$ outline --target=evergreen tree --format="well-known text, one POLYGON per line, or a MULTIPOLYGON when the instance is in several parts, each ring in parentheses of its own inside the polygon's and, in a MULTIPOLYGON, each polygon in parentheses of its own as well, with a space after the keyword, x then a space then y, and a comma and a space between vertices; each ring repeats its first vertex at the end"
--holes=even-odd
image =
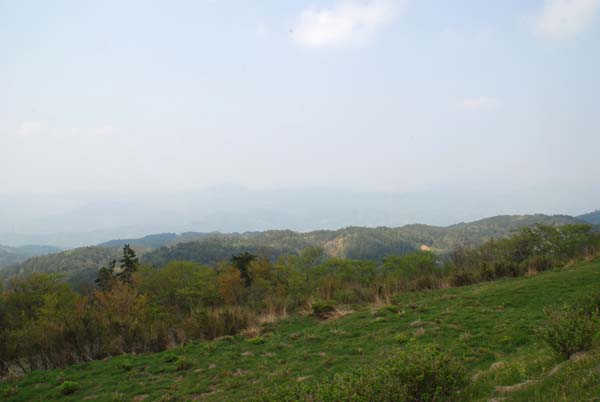
POLYGON ((252 285, 252 279, 249 272, 249 267, 251 262, 255 260, 258 257, 248 252, 245 252, 240 254, 232 256, 231 261, 234 266, 239 270, 241 279, 246 289, 252 285))
POLYGON ((119 261, 121 270, 116 275, 118 279, 124 283, 131 284, 132 278, 132 274, 138 269, 139 265, 139 261, 135 252, 128 244, 125 244, 123 248, 123 257, 119 261))
POLYGON ((107 267, 103 267, 99 270, 97 278, 95 281, 96 284, 101 291, 107 291, 111 289, 114 276, 114 269, 116 265, 116 260, 112 260, 107 267))

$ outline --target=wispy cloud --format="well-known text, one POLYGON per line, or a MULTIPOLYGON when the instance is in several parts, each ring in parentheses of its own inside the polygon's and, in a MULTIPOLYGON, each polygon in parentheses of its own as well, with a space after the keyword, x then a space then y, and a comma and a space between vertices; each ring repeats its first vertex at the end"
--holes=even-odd
POLYGON ((485 110, 494 108, 499 104, 498 100, 493 98, 484 96, 473 98, 468 98, 461 101, 457 104, 457 107, 464 110, 485 110))
POLYGON ((319 8, 311 7, 304 10, 301 14, 292 31, 292 38, 300 45, 310 47, 323 47, 345 45, 359 45, 370 43, 382 28, 394 21, 402 9, 403 0, 370 0, 368 1, 346 1, 338 3, 330 8, 319 8))
POLYGON ((596 14, 600 8, 600 0, 545 0, 544 8, 535 20, 535 31, 539 36, 549 38, 565 38, 573 36, 579 33, 588 25, 592 22, 596 14))

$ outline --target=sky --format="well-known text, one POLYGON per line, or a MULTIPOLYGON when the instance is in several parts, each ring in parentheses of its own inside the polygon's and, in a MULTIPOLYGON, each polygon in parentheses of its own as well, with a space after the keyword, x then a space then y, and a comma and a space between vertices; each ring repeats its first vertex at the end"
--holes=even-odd
POLYGON ((600 0, 383 0, 139 1, 0 1, 0 194, 98 192, 142 193, 196 190, 226 183, 261 189, 317 187, 392 192, 413 192, 466 187, 515 193, 538 186, 555 191, 549 197, 571 192, 600 197, 598 152, 600 148, 600 0))

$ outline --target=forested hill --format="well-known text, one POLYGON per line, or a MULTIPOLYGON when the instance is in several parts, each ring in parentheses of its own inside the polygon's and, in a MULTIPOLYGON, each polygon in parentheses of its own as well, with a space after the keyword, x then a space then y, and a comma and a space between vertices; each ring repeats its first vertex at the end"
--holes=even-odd
POLYGON ((152 248, 156 248, 177 242, 197 240, 210 236, 210 233, 190 232, 185 232, 180 234, 172 233, 168 233, 152 234, 139 238, 117 239, 102 243, 97 246, 104 247, 121 247, 125 244, 128 244, 132 246, 139 246, 152 248))
POLYGON ((98 270, 102 265, 106 265, 110 260, 117 259, 120 255, 120 248, 94 247, 83 247, 76 249, 53 254, 31 258, 22 263, 7 267, 0 271, 0 277, 9 277, 17 275, 26 275, 37 272, 52 273, 58 273, 64 275, 74 282, 88 282, 94 279, 98 270))
POLYGON ((0 245, 0 269, 4 267, 16 264, 24 261, 32 257, 54 253, 60 252, 61 250, 55 247, 47 246, 39 246, 35 245, 16 247, 11 247, 0 245))
POLYGON ((462 223, 447 227, 440 227, 416 224, 395 228, 380 227, 376 228, 352 227, 336 230, 325 230, 302 233, 290 231, 273 231, 226 234, 188 233, 177 235, 169 233, 149 236, 139 239, 127 239, 110 241, 101 246, 85 247, 45 256, 36 257, 0 270, 0 276, 7 277, 38 272, 62 273, 73 282, 86 282, 95 277, 98 269, 119 256, 124 243, 131 243, 143 262, 160 268, 171 260, 184 260, 210 264, 229 259, 232 255, 246 251, 275 258, 280 255, 295 254, 308 247, 320 247, 327 256, 346 258, 378 260, 389 254, 402 254, 421 249, 428 249, 442 256, 461 246, 477 246, 492 238, 504 238, 523 228, 537 224, 556 225, 582 223, 576 219, 568 216, 524 215, 519 216, 498 216, 468 223, 462 223))
POLYGON ((172 260, 187 260, 208 264, 225 259, 238 252, 247 251, 266 254, 272 256, 295 253, 306 247, 321 247, 328 256, 355 259, 372 259, 377 260, 389 254, 402 254, 419 249, 428 249, 439 254, 445 254, 461 246, 477 246, 492 238, 501 238, 506 237, 522 228, 538 224, 557 225, 581 223, 578 219, 562 215, 551 216, 543 215, 525 215, 521 216, 498 216, 469 223, 462 223, 447 227, 440 227, 424 225, 408 225, 396 228, 379 227, 375 228, 351 227, 333 231, 326 230, 303 233, 288 231, 270 231, 239 234, 214 234, 195 241, 187 241, 178 239, 172 244, 147 253, 142 260, 154 266, 161 266, 172 260))
POLYGON ((600 210, 596 210, 596 211, 585 214, 576 217, 578 219, 592 225, 600 225, 600 210))

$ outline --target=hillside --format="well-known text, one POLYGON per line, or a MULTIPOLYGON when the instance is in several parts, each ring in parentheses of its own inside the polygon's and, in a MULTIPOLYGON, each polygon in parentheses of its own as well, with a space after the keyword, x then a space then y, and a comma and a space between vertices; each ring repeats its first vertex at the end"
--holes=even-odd
POLYGON ((139 246, 151 248, 157 248, 178 242, 196 240, 201 239, 210 235, 209 233, 189 232, 185 232, 180 234, 172 233, 168 233, 152 234, 139 238, 117 239, 102 243, 97 246, 104 247, 121 247, 125 244, 128 244, 132 246, 139 246))
POLYGON ((513 234, 521 228, 541 224, 554 226, 581 222, 574 218, 562 215, 551 216, 541 215, 524 215, 520 216, 498 216, 468 223, 462 223, 446 227, 440 227, 424 225, 409 225, 396 228, 379 227, 374 228, 351 227, 333 231, 326 230, 303 233, 288 231, 272 231, 237 234, 216 234, 194 241, 176 240, 173 244, 150 252, 144 256, 144 261, 155 266, 161 266, 172 260, 186 260, 207 264, 228 258, 239 251, 261 252, 274 257, 284 254, 296 253, 307 247, 321 247, 327 255, 341 258, 378 260, 387 255, 394 254, 402 254, 426 247, 439 254, 446 254, 460 246, 477 246, 492 238, 503 238, 513 234))
POLYGON ((578 219, 592 225, 600 225, 600 210, 596 210, 596 211, 585 214, 576 217, 578 219))
POLYGON ((14 383, 5 384, 7 401, 53 400, 76 401, 88 399, 100 402, 119 400, 171 400, 246 401, 271 387, 302 382, 310 386, 357 366, 375 364, 396 349, 409 351, 435 344, 463 361, 467 372, 468 384, 455 399, 467 401, 501 400, 508 401, 587 400, 600 394, 600 376, 593 374, 600 363, 600 350, 596 349, 562 364, 556 354, 534 334, 533 330, 545 321, 543 309, 596 293, 600 287, 600 261, 590 262, 529 277, 510 279, 459 288, 409 293, 395 297, 390 305, 355 306, 332 320, 318 320, 309 316, 291 317, 277 323, 266 322, 247 336, 226 337, 213 341, 200 341, 185 347, 154 354, 130 355, 73 366, 63 370, 38 371, 14 383), (59 390, 61 381, 72 381, 79 385, 73 394, 64 397, 59 390))
POLYGON ((462 223, 446 227, 441 227, 415 224, 394 228, 381 227, 375 228, 353 227, 336 230, 323 230, 304 233, 280 230, 226 234, 189 232, 178 234, 167 233, 143 237, 110 241, 95 247, 84 247, 57 254, 34 258, 2 270, 3 276, 40 272, 62 273, 76 281, 93 278, 98 268, 117 256, 124 242, 132 244, 143 262, 160 268, 172 260, 184 260, 207 264, 229 259, 233 255, 245 251, 267 255, 273 258, 287 254, 295 254, 308 247, 321 247, 326 255, 341 258, 378 260, 391 254, 403 254, 426 247, 441 255, 448 253, 460 246, 477 246, 492 238, 502 238, 513 234, 521 228, 537 224, 560 225, 581 222, 573 218, 562 215, 551 216, 543 215, 522 215, 518 216, 498 216, 468 223, 462 223))
POLYGON ((119 257, 121 250, 118 248, 96 247, 85 247, 82 248, 31 258, 22 263, 7 267, 0 272, 0 277, 9 277, 17 275, 27 275, 35 272, 54 273, 59 273, 66 276, 73 282, 88 282, 94 279, 100 266, 105 265, 111 260, 119 257))
POLYGON ((5 267, 19 263, 36 256, 40 256, 48 254, 60 252, 61 250, 55 247, 47 246, 39 246, 35 245, 16 247, 0 246, 0 270, 5 267))

